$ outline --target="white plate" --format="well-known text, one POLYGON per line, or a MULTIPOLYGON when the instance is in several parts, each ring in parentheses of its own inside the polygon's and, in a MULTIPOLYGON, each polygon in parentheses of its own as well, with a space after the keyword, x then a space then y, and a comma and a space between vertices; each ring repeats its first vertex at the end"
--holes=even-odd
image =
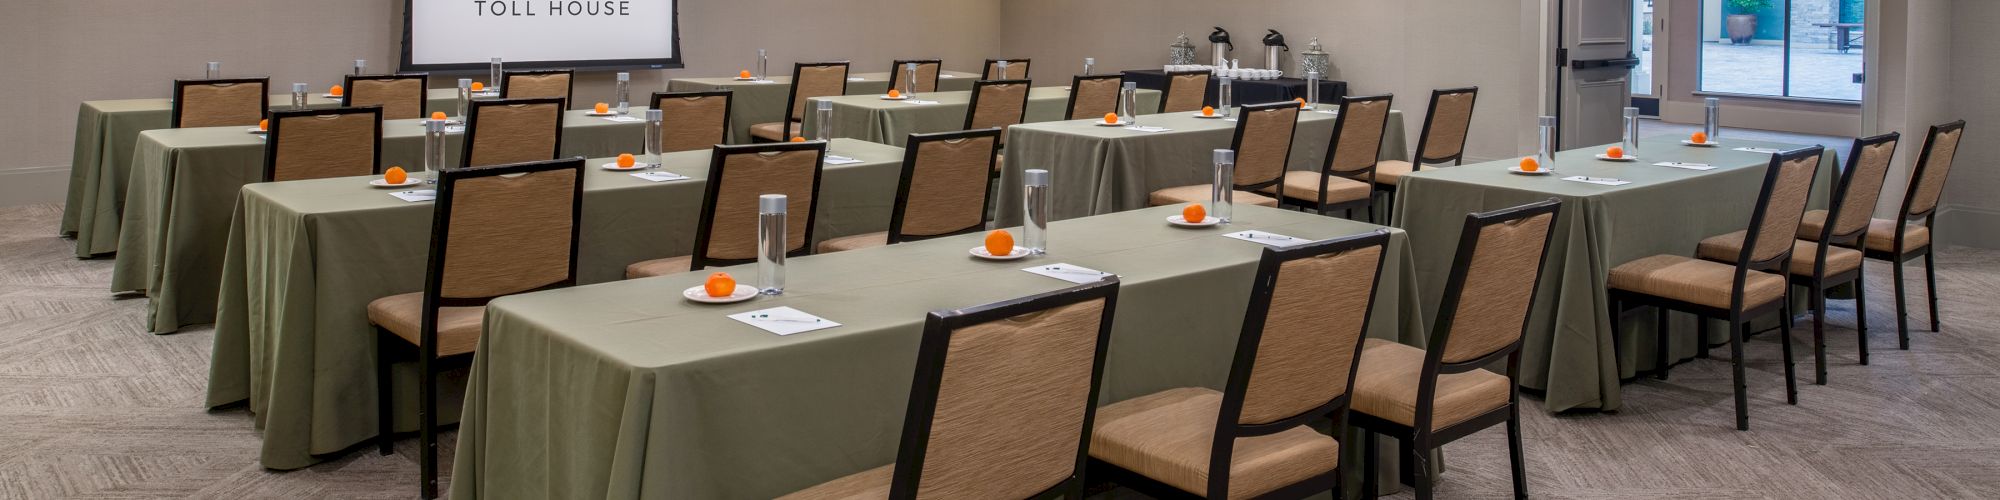
MULTIPOLYGON (((454 125, 461 125, 464 123, 462 121, 453 119, 447 119, 443 121, 447 126, 454 125)), ((419 122, 426 124, 434 120, 426 118, 419 122)))
POLYGON ((1101 119, 1094 122, 1095 126, 1108 127, 1122 127, 1131 125, 1131 122, 1123 121, 1112 123, 1103 122, 1101 119))
POLYGON ((749 300, 759 295, 756 287, 739 283, 731 295, 724 297, 712 297, 706 291, 705 286, 694 286, 683 291, 683 297, 690 301, 702 303, 717 304, 735 303, 749 300))
POLYGON ((1221 218, 1210 216, 1199 222, 1190 223, 1186 221, 1182 215, 1173 215, 1166 218, 1167 222, 1175 226, 1182 227, 1208 227, 1217 225, 1221 223, 1221 218))
POLYGON ((251 134, 263 135, 268 133, 269 131, 253 127, 246 131, 251 134))
POLYGON ((322 97, 328 99, 342 99, 343 95, 323 94, 322 93, 322 97))
POLYGON ((1534 171, 1524 171, 1517 166, 1515 167, 1509 167, 1507 170, 1511 173, 1521 175, 1537 176, 1554 174, 1552 171, 1545 169, 1541 169, 1534 171))
POLYGON ((1021 259, 1031 254, 1026 247, 1015 246, 1009 255, 1001 256, 995 256, 989 253, 987 249, 983 245, 969 249, 969 253, 974 256, 982 259, 1003 261, 1021 259))
POLYGON ((1209 115, 1205 115, 1197 112, 1192 115, 1194 118, 1207 119, 1220 119, 1227 118, 1227 116, 1221 114, 1209 115))
POLYGON ((615 116, 619 114, 615 111, 608 111, 604 113, 598 113, 594 111, 586 112, 587 116, 599 117, 610 116, 615 116))
POLYGON ((879 98, 883 100, 906 100, 910 98, 909 96, 905 95, 893 97, 886 95, 880 95, 879 98))
POLYGON ((1628 155, 1616 158, 1610 157, 1602 153, 1600 153, 1594 156, 1600 160, 1618 162, 1633 162, 1638 160, 1637 156, 1628 155))
POLYGON ((736 77, 732 79, 735 81, 756 81, 757 79, 753 77, 749 78, 740 77, 736 77))
POLYGON ((424 183, 423 180, 415 176, 411 176, 406 178, 405 182, 398 184, 390 184, 384 179, 379 177, 369 181, 369 185, 380 188, 395 188, 412 186, 424 183))
POLYGON ((1691 140, 1687 140, 1683 139, 1681 143, 1688 146, 1697 147, 1719 147, 1720 145, 1719 141, 1714 141, 1712 140, 1706 143, 1696 143, 1691 140))
POLYGON ((628 168, 619 166, 615 163, 608 163, 599 165, 602 169, 616 171, 633 171, 645 169, 649 167, 649 165, 643 162, 635 162, 633 166, 628 168))

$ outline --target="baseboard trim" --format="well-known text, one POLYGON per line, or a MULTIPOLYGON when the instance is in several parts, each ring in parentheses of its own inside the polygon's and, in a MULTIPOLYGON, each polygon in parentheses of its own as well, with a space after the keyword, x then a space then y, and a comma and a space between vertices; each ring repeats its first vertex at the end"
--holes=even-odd
POLYGON ((1993 249, 2000 249, 2000 231, 1995 231, 2000 225, 2000 210, 1995 210, 1954 205, 1947 205, 1940 208, 1936 217, 1937 230, 1935 234, 1937 243, 1943 245, 1959 245, 1993 249))
POLYGON ((67 192, 67 186, 70 169, 66 164, 54 166, 24 167, 0 169, 0 207, 7 207, 36 204, 64 202, 67 192))

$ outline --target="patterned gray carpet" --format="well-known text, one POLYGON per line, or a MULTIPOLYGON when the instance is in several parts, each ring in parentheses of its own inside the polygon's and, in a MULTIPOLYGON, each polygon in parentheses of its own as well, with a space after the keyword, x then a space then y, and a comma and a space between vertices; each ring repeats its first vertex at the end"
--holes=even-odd
MULTIPOLYGON (((1641 381, 1625 385, 1627 407, 1619 413, 1556 416, 1524 410, 1532 495, 1548 498, 2000 498, 2000 312, 2000 262, 2000 251, 1947 248, 1940 259, 1945 331, 1915 333, 1911 351, 1895 351, 1890 296, 1884 279, 1870 290, 1875 333, 1872 366, 1855 365, 1851 301, 1832 304, 1831 386, 1802 386, 1800 406, 1784 406, 1776 335, 1757 337, 1750 344, 1753 432, 1734 432, 1727 362, 1717 358, 1681 364, 1670 382, 1641 381)), ((0 498, 409 498, 417 492, 413 439, 405 439, 395 457, 359 452, 305 470, 278 473, 257 466, 258 435, 241 409, 210 412, 201 407, 211 335, 205 327, 165 336, 147 335, 139 322, 144 300, 106 293, 111 261, 78 261, 54 234, 60 208, 48 205, 0 209, 0 498)), ((1500 498, 1510 494, 1503 433, 1496 428, 1447 446, 1450 468, 1439 487, 1443 498, 1500 498)), ((1871 262, 1870 277, 1888 277, 1886 266, 1871 262)), ((1920 309, 1912 325, 1928 325, 1920 309)))

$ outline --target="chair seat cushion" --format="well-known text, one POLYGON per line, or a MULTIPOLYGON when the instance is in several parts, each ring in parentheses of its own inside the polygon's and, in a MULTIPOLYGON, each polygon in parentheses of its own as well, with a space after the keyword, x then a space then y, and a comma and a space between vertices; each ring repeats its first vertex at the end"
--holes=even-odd
POLYGON ((821 242, 817 247, 817 253, 826 253, 875 247, 886 246, 889 234, 885 231, 832 239, 821 242))
MULTIPOLYGON (((1610 271, 1608 281, 1609 288, 1723 309, 1729 308, 1734 279, 1734 265, 1671 255, 1656 255, 1621 264, 1610 271)), ((1751 270, 1746 276, 1744 308, 1748 309, 1779 300, 1783 297, 1787 281, 1783 276, 1751 270)))
POLYGON ((626 272, 626 279, 632 279, 675 274, 687 272, 691 269, 692 259, 691 255, 671 258, 650 260, 628 265, 626 272))
MULTIPOLYGON (((1698 258, 1722 262, 1733 262, 1740 258, 1747 230, 1704 239, 1699 243, 1697 253, 1698 258)), ((1817 243, 1811 241, 1795 239, 1789 269, 1790 274, 1805 277, 1812 276, 1817 257, 1817 243)), ((1835 246, 1828 249, 1828 261, 1825 274, 1829 276, 1859 268, 1864 257, 1860 251, 1835 246)))
MULTIPOLYGON (((1866 248, 1872 251, 1896 253, 1901 253, 1895 246, 1895 237, 1897 229, 1897 221, 1888 219, 1871 219, 1864 238, 1866 248)), ((1824 228, 1828 214, 1827 210, 1812 210, 1803 215, 1797 237, 1811 241, 1817 241, 1824 228)), ((1920 249, 1930 244, 1930 232, 1928 227, 1911 223, 1905 229, 1905 250, 1920 249)))
MULTIPOLYGON (((370 322, 394 334, 415 346, 420 344, 423 309, 423 293, 408 293, 376 299, 367 305, 367 314, 370 322)), ((447 307, 439 309, 437 324, 438 353, 440 357, 469 353, 475 350, 482 329, 485 307, 447 307)))
MULTIPOLYGON (((1093 457, 1191 493, 1206 494, 1209 460, 1222 394, 1206 388, 1177 388, 1105 406, 1097 411, 1089 452, 1093 457)), ((1339 442, 1302 425, 1276 434, 1236 439, 1230 464, 1228 498, 1249 498, 1332 471, 1338 466, 1339 442)))
MULTIPOLYGON (((1318 172, 1300 171, 1289 171, 1284 176, 1280 184, 1283 188, 1282 194, 1285 199, 1305 201, 1309 203, 1317 201, 1323 174, 1318 172)), ((1363 200, 1371 196, 1373 190, 1368 183, 1337 177, 1326 177, 1327 193, 1324 201, 1329 204, 1343 203, 1363 200)), ((1277 186, 1270 186, 1259 191, 1268 194, 1280 194, 1277 186)))
MULTIPOLYGON (((1155 191, 1149 194, 1149 206, 1159 206, 1183 203, 1207 203, 1211 201, 1212 193, 1212 185, 1196 185, 1167 188, 1155 191)), ((1274 208, 1278 206, 1278 200, 1260 194, 1238 190, 1233 193, 1232 201, 1236 204, 1261 206, 1274 208)))
POLYGON ((890 464, 840 478, 780 497, 779 500, 846 500, 887 499, 891 485, 895 466, 890 464))
POLYGON ((1378 184, 1396 186, 1402 176, 1413 171, 1412 163, 1399 160, 1380 160, 1376 167, 1375 179, 1378 184))
POLYGON ((788 137, 801 136, 802 123, 796 122, 790 122, 787 128, 785 122, 771 122, 752 125, 749 131, 753 137, 764 139, 776 142, 788 141, 788 137))
MULTIPOLYGON (((1391 341, 1370 338, 1364 342, 1362 357, 1355 379, 1352 410, 1408 426, 1414 425, 1420 380, 1426 351, 1391 341)), ((1432 421, 1432 429, 1442 429, 1506 405, 1510 399, 1511 383, 1505 376, 1483 369, 1461 373, 1440 375, 1436 384, 1432 421)))

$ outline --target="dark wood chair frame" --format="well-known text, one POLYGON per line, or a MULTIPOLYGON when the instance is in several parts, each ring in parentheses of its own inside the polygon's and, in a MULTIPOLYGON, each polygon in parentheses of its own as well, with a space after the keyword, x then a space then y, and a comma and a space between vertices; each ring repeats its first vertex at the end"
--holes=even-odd
POLYGON ((266 138, 260 182, 272 182, 275 177, 278 143, 282 137, 281 128, 286 118, 332 115, 361 114, 374 115, 374 131, 373 138, 375 151, 372 174, 382 174, 381 156, 383 121, 383 109, 379 106, 363 106, 313 110, 278 111, 269 113, 269 130, 266 138))
MULTIPOLYGON (((1248 117, 1255 112, 1290 107, 1296 107, 1296 104, 1288 101, 1243 106, 1242 112, 1237 115, 1238 122, 1233 133, 1230 149, 1240 154, 1247 129, 1251 122, 1248 117)), ((1291 148, 1288 144, 1283 162, 1285 168, 1281 168, 1275 178, 1245 183, 1240 175, 1236 176, 1233 189, 1239 191, 1253 192, 1267 187, 1280 185, 1288 171, 1291 148)), ((1295 138, 1297 134, 1297 114, 1293 116, 1294 123, 1291 128, 1295 138)), ((1240 168, 1237 173, 1241 173, 1240 168)))
MULTIPOLYGON (((1351 172, 1335 173, 1332 168, 1343 132, 1351 115, 1348 111, 1349 104, 1363 102, 1383 101, 1387 103, 1392 101, 1394 95, 1385 94, 1373 96, 1345 96, 1341 98, 1340 108, 1320 171, 1322 188, 1317 191, 1315 199, 1295 198, 1284 194, 1281 185, 1279 198, 1281 203, 1323 214, 1331 210, 1345 210, 1347 218, 1351 218, 1355 209, 1365 209, 1370 221, 1375 219, 1372 196, 1349 202, 1328 204, 1326 200, 1326 186, 1334 178, 1367 182, 1371 186, 1370 193, 1374 192, 1376 167, 1372 164, 1366 168, 1351 172)), ((1384 119, 1382 127, 1385 132, 1389 120, 1384 119)), ((1379 164, 1379 140, 1378 149, 1375 153, 1379 164)))
POLYGON ((574 69, 533 69, 531 70, 509 70, 503 71, 503 84, 501 88, 501 99, 508 99, 513 89, 512 80, 514 76, 529 76, 553 74, 569 74, 568 87, 563 98, 566 102, 573 99, 576 76, 574 69))
MULTIPOLYGON (((1165 73, 1165 87, 1160 95, 1159 104, 1156 109, 1156 113, 1165 113, 1167 104, 1176 89, 1177 77, 1189 75, 1209 75, 1203 82, 1204 104, 1208 101, 1207 92, 1208 86, 1216 81, 1210 70, 1193 70, 1191 71, 1179 71, 1165 73)), ((1241 103, 1237 106, 1246 106, 1241 103)))
POLYGON ((1024 79, 1014 80, 984 80, 976 81, 970 93, 970 100, 967 106, 965 119, 961 130, 971 130, 977 113, 983 91, 986 87, 1018 84, 1027 86, 1030 91, 1022 92, 1020 99, 1020 108, 1022 112, 1021 120, 1014 123, 1017 124, 1025 122, 1029 97, 1032 92, 1032 81, 1024 79))
MULTIPOLYGON (((1460 165, 1465 155, 1464 146, 1470 135, 1470 127, 1468 123, 1467 133, 1461 135, 1457 154, 1438 158, 1423 157, 1431 137, 1432 129, 1435 124, 1436 113, 1442 98, 1452 95, 1463 94, 1472 94, 1473 106, 1476 111, 1478 87, 1472 86, 1459 88, 1434 90, 1431 95, 1429 104, 1416 148, 1410 162, 1412 173, 1422 170, 1426 164, 1436 165, 1449 164, 1455 166, 1460 165)), ((1394 195, 1398 185, 1378 183, 1374 185, 1376 191, 1385 192, 1384 206, 1394 207, 1394 195)))
POLYGON ((270 88, 268 76, 257 78, 177 80, 174 80, 173 99, 171 105, 171 128, 181 128, 184 109, 186 87, 197 85, 228 84, 244 84, 248 83, 260 85, 264 90, 258 94, 261 95, 259 116, 268 116, 270 112, 269 99, 270 88))
POLYGON ((989 160, 985 171, 991 172, 994 167, 995 154, 999 149, 1000 128, 981 129, 923 134, 910 134, 904 149, 905 153, 887 236, 888 245, 974 233, 983 230, 991 220, 993 198, 991 194, 995 178, 987 174, 986 187, 980 192, 982 211, 981 223, 946 233, 934 235, 907 235, 902 233, 903 222, 907 212, 912 180, 915 175, 921 145, 932 142, 989 137, 993 138, 994 151, 984 156, 989 160))
POLYGON ((559 156, 562 149, 562 140, 564 123, 567 112, 567 100, 562 98, 519 98, 515 99, 491 99, 475 100, 469 103, 465 124, 466 128, 462 142, 462 149, 458 168, 468 168, 478 133, 478 119, 482 109, 490 107, 501 107, 515 105, 555 104, 557 109, 557 118, 552 132, 555 138, 550 156, 553 159, 559 156))
POLYGON ((913 60, 894 60, 889 71, 889 88, 898 90, 903 93, 908 93, 912 90, 900 88, 903 83, 905 67, 910 63, 915 63, 919 65, 932 64, 938 64, 938 74, 932 76, 930 83, 935 92, 940 78, 944 71, 941 59, 915 59, 913 60))
MULTIPOLYGON (((1022 79, 1031 79, 1031 69, 1032 71, 1031 59, 1027 58, 1019 59, 987 59, 982 67, 980 80, 992 80, 997 78, 991 74, 997 62, 1004 61, 1008 62, 1010 67, 1019 64, 1025 64, 1029 65, 1028 69, 1023 72, 1022 79)), ((1004 79, 1006 75, 999 75, 999 79, 1004 79)))
POLYGON ((353 107, 351 102, 355 80, 379 80, 392 79, 397 80, 414 79, 419 80, 419 90, 417 96, 420 107, 420 114, 426 115, 421 118, 427 119, 429 110, 428 83, 428 72, 415 72, 411 73, 400 73, 388 75, 355 75, 351 74, 343 76, 343 87, 345 91, 340 98, 341 107, 353 107))
MULTIPOLYGON (((1898 215, 1892 248, 1902 251, 1865 250, 1864 257, 1891 262, 1897 313, 1897 323, 1899 338, 1899 349, 1909 350, 1908 319, 1904 278, 1904 264, 1919 257, 1923 257, 1932 332, 1940 331, 1933 247, 1936 241, 1935 217, 1939 203, 1919 213, 1914 205, 1921 186, 1920 182, 1910 182, 1898 215), (1930 243, 1918 248, 1906 248, 1904 238, 1912 221, 1922 221, 1923 226, 1932 230, 1930 243)), ((1962 130, 1965 125, 1963 119, 1930 127, 1919 159, 1913 168, 1910 179, 1921 180, 1928 171, 1937 137, 1941 134, 1962 130)), ((1963 151, 1964 138, 1961 133, 1958 151, 1963 151)))
MULTIPOLYGON (((750 145, 718 145, 713 149, 704 194, 689 271, 698 271, 710 266, 726 266, 755 262, 756 258, 742 259, 720 259, 707 257, 710 236, 716 214, 715 202, 722 188, 727 158, 736 155, 753 155, 765 153, 811 150, 817 153, 813 163, 812 198, 804 221, 806 225, 803 237, 806 243, 796 250, 786 252, 787 258, 812 254, 814 247, 813 236, 816 224, 817 206, 821 200, 820 192, 827 143, 812 141, 805 142, 770 143, 750 145)), ((798 214, 787 214, 788 224, 799 222, 791 218, 798 214)))
MULTIPOLYGON (((838 66, 842 68, 842 75, 840 79, 843 83, 843 90, 847 82, 847 77, 851 72, 850 62, 819 62, 817 63, 796 63, 788 91, 785 110, 786 118, 781 123, 782 142, 788 142, 792 137, 789 125, 793 122, 802 122, 804 117, 793 115, 793 110, 797 108, 799 81, 805 69, 811 67, 823 67, 838 66)), ((760 139, 761 142, 768 142, 760 139)))
MULTIPOLYGON (((655 92, 651 94, 649 102, 649 109, 660 109, 661 101, 670 98, 707 97, 721 97, 724 101, 724 109, 722 126, 724 131, 724 137, 727 141, 730 131, 730 124, 733 118, 733 106, 734 102, 733 91, 729 89, 720 89, 720 90, 673 92, 655 92)), ((663 115, 663 120, 672 119, 663 115)))
POLYGON ((1076 105, 1079 94, 1077 89, 1081 89, 1083 82, 1087 81, 1108 80, 1119 81, 1122 86, 1123 74, 1109 74, 1107 75, 1077 75, 1073 77, 1073 81, 1063 116, 1068 120, 1072 120, 1098 117, 1078 117, 1074 115, 1076 105))

